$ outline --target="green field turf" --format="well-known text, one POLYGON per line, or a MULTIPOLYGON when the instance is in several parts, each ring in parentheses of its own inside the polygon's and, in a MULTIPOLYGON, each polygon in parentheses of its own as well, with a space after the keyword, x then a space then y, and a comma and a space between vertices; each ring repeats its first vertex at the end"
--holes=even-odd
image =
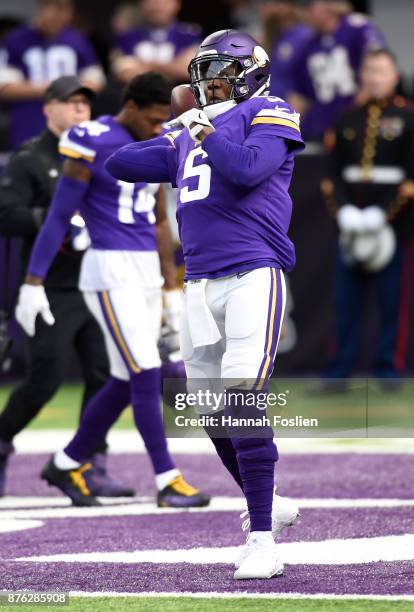
MULTIPOLYGON (((146 598, 122 597, 96 597, 91 598, 71 597, 69 605, 41 608, 46 611, 67 610, 71 612, 99 612, 103 610, 111 612, 127 611, 162 612, 193 612, 197 609, 201 612, 232 612, 236 609, 240 612, 320 612, 414 612, 414 602, 397 601, 356 600, 298 599, 294 600, 241 598, 225 599, 226 598, 215 599, 183 597, 161 598, 156 597, 146 598)), ((26 610, 33 609, 33 606, 16 606, 8 607, 7 610, 26 610)))
MULTIPOLYGON (((29 425, 29 429, 72 429, 76 427, 78 420, 82 394, 82 389, 81 385, 75 384, 65 384, 60 389, 48 404, 44 407, 40 413, 29 425)), ((134 427, 131 410, 128 407, 121 416, 115 427, 122 429, 133 429, 134 427)), ((11 389, 11 385, 5 385, 0 387, 0 411, 4 405, 11 389)))

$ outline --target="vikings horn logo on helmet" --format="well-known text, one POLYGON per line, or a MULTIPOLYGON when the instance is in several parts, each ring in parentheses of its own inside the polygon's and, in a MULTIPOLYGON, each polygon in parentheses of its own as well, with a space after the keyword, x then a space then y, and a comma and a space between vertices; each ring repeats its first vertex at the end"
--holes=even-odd
POLYGON ((229 103, 236 104, 252 97, 264 94, 268 91, 270 78, 270 65, 269 58, 266 52, 253 37, 245 33, 234 30, 221 30, 210 35, 202 42, 196 56, 190 63, 189 68, 191 87, 199 106, 203 108, 220 103, 229 103), (230 86, 226 101, 222 97, 214 99, 214 84, 221 81, 230 86))

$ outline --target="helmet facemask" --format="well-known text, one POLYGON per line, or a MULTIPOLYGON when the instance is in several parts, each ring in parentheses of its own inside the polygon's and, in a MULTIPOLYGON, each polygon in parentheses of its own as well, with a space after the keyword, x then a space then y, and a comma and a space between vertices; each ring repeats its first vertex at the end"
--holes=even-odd
MULTIPOLYGON (((191 62, 189 67, 191 87, 194 95, 200 107, 231 101, 240 101, 245 98, 248 88, 244 78, 245 67, 242 64, 243 58, 236 58, 228 55, 212 54, 194 58, 191 62)), ((245 61, 249 61, 247 57, 245 61)))

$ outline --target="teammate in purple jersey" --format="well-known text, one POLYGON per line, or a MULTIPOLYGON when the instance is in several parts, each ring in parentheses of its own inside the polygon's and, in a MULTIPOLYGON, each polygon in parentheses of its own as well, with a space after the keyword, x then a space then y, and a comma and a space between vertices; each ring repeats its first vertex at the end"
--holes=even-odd
POLYGON ((158 184, 143 182, 131 184, 116 180, 105 171, 104 160, 122 145, 154 137, 162 132, 162 124, 169 116, 170 88, 160 74, 148 73, 132 80, 125 90, 122 109, 116 117, 108 116, 73 127, 61 137, 60 151, 66 158, 47 219, 34 245, 25 282, 20 291, 15 316, 29 335, 34 335, 37 314, 41 314, 46 323, 54 324, 42 283, 51 262, 62 242, 71 216, 78 210, 86 222, 92 245, 83 259, 79 284, 88 307, 97 320, 103 332, 110 363, 111 375, 107 383, 86 407, 78 432, 64 450, 57 453, 43 469, 42 478, 68 495, 75 505, 99 505, 88 488, 87 477, 90 466, 86 461, 102 431, 107 431, 127 405, 132 404, 135 422, 143 439, 153 466, 158 494, 158 505, 162 507, 187 507, 208 505, 209 497, 187 484, 169 454, 164 434, 160 407, 161 365, 157 344, 160 332, 162 303, 161 287, 164 283, 165 320, 172 331, 177 331, 181 296, 177 288, 171 236, 166 214, 163 190, 158 184))
POLYGON ((21 26, 11 32, 5 40, 3 48, 4 65, 0 67, 0 99, 10 102, 10 145, 15 149, 24 141, 39 133, 44 127, 45 123, 42 111, 42 98, 46 89, 50 82, 61 76, 76 75, 80 78, 82 84, 96 91, 101 88, 105 80, 103 72, 97 61, 94 50, 86 38, 75 28, 69 27, 73 17, 73 0, 39 0, 39 8, 34 24, 21 26))
POLYGON ((315 33, 298 56, 293 71, 294 78, 293 91, 295 95, 288 98, 302 114, 302 132, 305 139, 314 140, 321 139, 325 130, 335 125, 340 115, 353 101, 358 89, 358 75, 365 52, 370 49, 380 48, 384 46, 384 37, 371 20, 363 14, 350 13, 350 4, 343 0, 303 0, 307 6, 306 16, 315 33))
POLYGON ((115 41, 114 59, 112 68, 115 75, 121 82, 127 82, 134 76, 150 70, 155 70, 161 73, 171 81, 178 82, 186 80, 188 76, 187 67, 196 52, 201 39, 201 30, 196 26, 183 23, 176 20, 179 11, 181 7, 181 0, 142 0, 138 2, 142 24, 138 27, 119 35, 115 41))
MULTIPOLYGON (((304 147, 300 132, 298 114, 281 98, 267 97, 269 82, 269 59, 263 48, 250 36, 233 30, 222 30, 204 40, 189 67, 192 90, 201 109, 192 108, 178 118, 185 128, 175 136, 172 146, 166 138, 153 141, 151 147, 133 144, 122 149, 109 159, 106 166, 111 174, 125 181, 148 180, 170 181, 179 188, 177 215, 186 266, 183 314, 181 324, 181 348, 187 372, 189 390, 207 386, 208 391, 220 381, 234 392, 218 412, 210 411, 224 425, 223 418, 239 414, 233 397, 241 398, 243 409, 253 394, 254 402, 253 414, 273 368, 285 305, 284 271, 292 269, 295 259, 294 248, 287 235, 291 214, 291 202, 288 192, 295 156, 304 147)), ((213 425, 206 429, 224 465, 243 491, 248 506, 250 533, 236 564, 235 579, 267 578, 283 573, 283 565, 278 558, 274 538, 282 528, 294 522, 299 514, 293 501, 274 495, 274 465, 278 457, 271 427, 257 427, 252 433, 241 430, 226 432, 213 425)))
POLYGON ((294 75, 293 70, 297 57, 313 32, 309 26, 302 22, 302 13, 296 5, 295 0, 275 0, 271 2, 266 2, 260 7, 263 26, 266 42, 265 46, 270 49, 270 94, 284 98, 292 91, 294 75))

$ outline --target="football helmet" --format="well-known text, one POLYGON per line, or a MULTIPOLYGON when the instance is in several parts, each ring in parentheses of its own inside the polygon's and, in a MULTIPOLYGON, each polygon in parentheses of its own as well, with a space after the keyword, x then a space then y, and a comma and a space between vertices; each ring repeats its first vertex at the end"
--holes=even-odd
POLYGON ((189 69, 191 88, 199 106, 203 108, 214 104, 230 102, 236 104, 249 98, 263 94, 268 90, 270 79, 270 65, 269 58, 266 52, 254 38, 247 34, 236 30, 221 30, 210 35, 202 42, 195 57, 189 64, 189 69))

